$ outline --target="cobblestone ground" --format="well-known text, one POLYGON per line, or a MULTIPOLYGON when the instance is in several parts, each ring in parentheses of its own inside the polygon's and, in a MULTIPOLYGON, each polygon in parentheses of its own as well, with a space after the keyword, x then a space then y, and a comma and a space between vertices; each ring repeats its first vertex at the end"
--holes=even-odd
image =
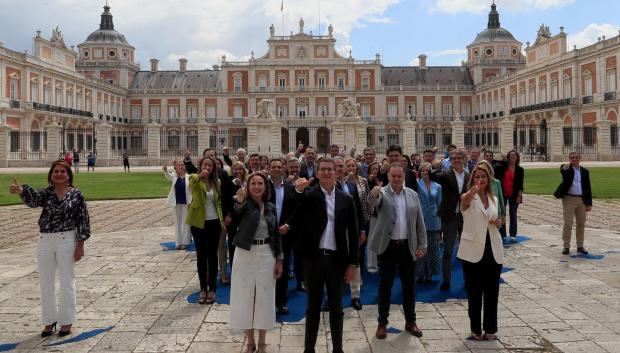
MULTIPOLYGON (((72 337, 77 338, 94 330, 111 327, 109 331, 73 343, 51 346, 58 338, 39 339, 40 305, 34 243, 31 239, 38 213, 19 206, 2 208, 3 247, 0 254, 0 351, 11 349, 7 344, 18 344, 12 352, 193 352, 240 353, 244 342, 243 335, 228 331, 228 305, 203 306, 188 303, 187 296, 197 291, 195 254, 182 251, 162 251, 159 243, 172 240, 170 211, 164 208, 162 200, 92 202, 94 237, 88 242, 86 258, 76 266, 78 313, 72 337)), ((548 197, 527 196, 520 209, 521 221, 519 233, 529 236, 531 240, 506 248, 506 266, 514 269, 502 275, 506 283, 501 286, 499 310, 499 341, 474 342, 465 339, 469 334, 466 300, 452 300, 442 303, 417 303, 418 323, 425 333, 420 340, 406 333, 390 334, 386 340, 375 340, 377 307, 367 304, 361 312, 345 309, 344 339, 346 353, 432 352, 516 353, 599 352, 620 353, 620 221, 615 214, 619 202, 596 202, 594 211, 588 216, 586 243, 597 260, 561 256, 561 211, 559 201, 548 197)), ((304 327, 303 322, 280 324, 267 335, 268 351, 275 353, 302 353, 304 327)), ((324 316, 316 352, 326 353, 330 344, 328 319, 324 316)), ((404 322, 402 307, 393 305, 389 325, 402 329, 404 322)))

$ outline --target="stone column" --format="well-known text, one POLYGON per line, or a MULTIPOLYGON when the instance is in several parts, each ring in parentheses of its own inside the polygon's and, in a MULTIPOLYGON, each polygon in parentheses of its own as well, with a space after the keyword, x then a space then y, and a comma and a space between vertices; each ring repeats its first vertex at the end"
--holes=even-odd
POLYGON ((148 157, 148 164, 151 165, 155 163, 154 165, 160 165, 160 151, 161 143, 160 139, 161 125, 157 123, 151 123, 147 125, 148 157))
POLYGON ((48 125, 45 129, 47 134, 47 158, 49 161, 53 161, 57 160, 63 151, 62 144, 62 127, 56 123, 48 125))
POLYGON ((208 147, 212 147, 214 148, 217 146, 210 146, 209 142, 210 138, 210 129, 207 123, 203 121, 197 122, 198 144, 199 151, 197 151, 200 156, 201 151, 208 147))
MULTIPOLYGON (((111 158, 111 134, 112 126, 109 124, 104 122, 104 123, 95 125, 96 143, 96 165, 105 167, 110 166, 111 158)), ((49 146, 49 132, 48 134, 48 148, 49 146)))
POLYGON ((361 152, 366 147, 367 140, 366 135, 367 123, 362 121, 357 116, 356 120, 347 121, 345 120, 336 121, 331 125, 332 135, 332 143, 337 145, 347 154, 354 145, 357 152, 361 152))
POLYGON ((258 120, 254 119, 247 124, 248 148, 248 154, 257 153, 263 154, 272 157, 279 157, 282 155, 281 146, 281 130, 282 124, 273 119, 268 119, 258 120))
POLYGON ((417 122, 410 120, 406 120, 401 126, 403 130, 403 152, 408 155, 410 155, 417 152, 420 153, 423 151, 417 151, 416 142, 416 136, 417 122))
POLYGON ((558 113, 554 111, 552 119, 548 122, 549 136, 549 161, 554 162, 560 162, 565 160, 562 149, 563 145, 563 123, 558 113))
POLYGON ((8 167, 8 162, 10 151, 10 134, 11 130, 10 126, 4 124, 0 124, 0 167, 4 168, 8 167))
POLYGON ((499 121, 500 149, 500 153, 505 155, 514 148, 514 140, 513 142, 514 134, 514 129, 515 127, 513 122, 507 117, 499 121))
POLYGON ((609 161, 613 160, 611 145, 611 121, 607 120, 600 120, 596 122, 597 126, 597 131, 596 135, 598 148, 598 157, 600 161, 609 161))
POLYGON ((452 144, 456 145, 458 147, 465 147, 464 133, 465 123, 464 121, 460 119, 460 114, 455 115, 455 120, 451 122, 452 134, 452 144))

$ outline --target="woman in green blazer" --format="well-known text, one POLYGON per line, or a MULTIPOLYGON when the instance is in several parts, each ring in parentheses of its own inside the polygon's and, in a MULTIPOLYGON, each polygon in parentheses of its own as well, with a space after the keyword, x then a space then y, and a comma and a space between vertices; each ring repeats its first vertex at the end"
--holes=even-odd
POLYGON ((189 178, 189 185, 192 195, 192 199, 185 222, 190 225, 192 235, 196 246, 197 260, 197 267, 201 290, 198 304, 212 304, 215 300, 215 295, 218 264, 217 254, 220 235, 224 226, 222 210, 221 193, 219 181, 216 170, 216 163, 213 158, 206 156, 198 162, 198 174, 191 174, 189 178))

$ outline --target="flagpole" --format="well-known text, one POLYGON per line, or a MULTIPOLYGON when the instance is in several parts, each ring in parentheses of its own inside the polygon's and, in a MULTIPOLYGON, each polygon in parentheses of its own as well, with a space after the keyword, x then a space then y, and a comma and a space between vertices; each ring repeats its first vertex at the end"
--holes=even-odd
POLYGON ((321 19, 320 12, 320 0, 317 0, 318 19, 318 35, 320 36, 322 34, 321 31, 321 22, 320 17, 321 19))
POLYGON ((284 0, 281 0, 281 22, 282 20, 281 34, 282 36, 286 35, 284 33, 284 23, 283 6, 284 0))

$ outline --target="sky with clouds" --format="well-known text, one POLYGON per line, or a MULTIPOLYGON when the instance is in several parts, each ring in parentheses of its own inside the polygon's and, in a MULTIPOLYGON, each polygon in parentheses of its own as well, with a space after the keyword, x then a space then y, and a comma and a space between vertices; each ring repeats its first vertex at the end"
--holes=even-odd
MULTIPOLYGON (((491 0, 181 0, 109 0, 116 27, 136 49, 137 61, 147 70, 149 58, 159 58, 161 69, 177 69, 179 57, 187 57, 189 69, 211 68, 224 53, 229 61, 248 59, 253 51, 258 58, 266 51, 270 23, 275 25, 277 35, 298 31, 298 21, 303 15, 306 32, 326 34, 328 24, 333 25, 337 49, 345 56, 351 50, 355 59, 374 59, 375 53, 382 53, 382 63, 387 66, 417 65, 417 56, 422 53, 428 56, 427 65, 458 65, 466 57, 465 48, 486 25, 491 0)), ((620 0, 496 0, 502 27, 508 29, 520 42, 534 41, 540 24, 545 23, 555 35, 563 25, 568 35, 569 46, 583 47, 594 42, 602 35, 609 37, 618 35, 620 28, 620 0)), ((58 25, 63 32, 67 45, 76 45, 85 40, 89 33, 97 29, 105 0, 0 0, 0 41, 7 47, 17 51, 31 50, 35 30, 42 30, 44 36, 49 37, 52 29, 58 25)))

